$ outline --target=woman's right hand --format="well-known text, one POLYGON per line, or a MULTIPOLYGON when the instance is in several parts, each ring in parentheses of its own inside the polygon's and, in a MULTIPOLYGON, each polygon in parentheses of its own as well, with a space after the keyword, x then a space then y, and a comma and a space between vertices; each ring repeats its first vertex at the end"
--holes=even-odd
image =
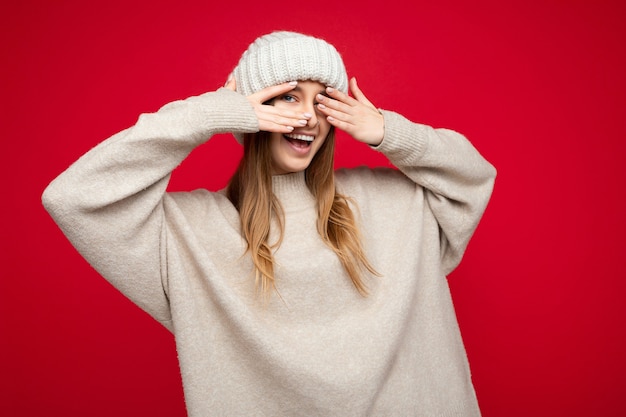
MULTIPOLYGON (((282 133, 288 133, 294 130, 295 127, 301 127, 307 124, 312 115, 305 113, 296 112, 277 108, 270 104, 264 104, 276 97, 286 93, 294 89, 297 85, 297 81, 290 82, 268 87, 261 90, 247 97, 254 109, 259 122, 259 130, 264 131, 282 133)), ((235 78, 231 74, 224 87, 236 92, 236 83, 235 78)))

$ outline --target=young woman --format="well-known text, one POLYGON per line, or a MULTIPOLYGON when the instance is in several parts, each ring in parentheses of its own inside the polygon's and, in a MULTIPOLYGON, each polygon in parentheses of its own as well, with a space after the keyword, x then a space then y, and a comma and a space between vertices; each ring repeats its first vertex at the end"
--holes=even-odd
POLYGON ((339 53, 323 40, 297 33, 276 32, 258 38, 243 55, 224 89, 168 104, 154 114, 142 114, 136 124, 93 148, 50 184, 43 196, 44 205, 76 248, 110 282, 175 335, 188 415, 285 416, 479 416, 467 360, 445 277, 457 266, 489 200, 496 170, 458 133, 414 123, 395 113, 377 109, 347 75, 339 53), (222 132, 232 132, 244 146, 244 156, 228 187, 220 192, 166 193, 170 173, 193 149, 222 132), (336 127, 385 154, 399 169, 361 169, 333 171, 334 133, 336 127))

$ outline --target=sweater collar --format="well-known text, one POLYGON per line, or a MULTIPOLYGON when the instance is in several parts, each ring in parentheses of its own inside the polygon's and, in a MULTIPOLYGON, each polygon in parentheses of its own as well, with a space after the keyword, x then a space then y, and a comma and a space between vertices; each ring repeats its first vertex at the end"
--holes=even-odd
POLYGON ((315 204, 315 199, 306 185, 304 171, 281 175, 276 175, 272 177, 272 188, 275 195, 279 200, 285 210, 292 208, 299 208, 310 207, 315 204))

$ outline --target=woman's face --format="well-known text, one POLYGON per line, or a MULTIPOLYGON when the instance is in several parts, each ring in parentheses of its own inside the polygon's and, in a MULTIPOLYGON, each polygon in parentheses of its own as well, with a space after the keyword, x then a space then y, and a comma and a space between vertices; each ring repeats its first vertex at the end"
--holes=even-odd
POLYGON ((299 81, 297 86, 292 90, 275 98, 272 103, 276 107, 281 107, 313 115, 306 126, 296 128, 290 134, 270 133, 270 146, 272 158, 272 175, 279 175, 303 171, 308 167, 315 155, 326 139, 331 127, 325 116, 318 111, 316 98, 317 94, 326 95, 325 86, 317 81, 299 81))

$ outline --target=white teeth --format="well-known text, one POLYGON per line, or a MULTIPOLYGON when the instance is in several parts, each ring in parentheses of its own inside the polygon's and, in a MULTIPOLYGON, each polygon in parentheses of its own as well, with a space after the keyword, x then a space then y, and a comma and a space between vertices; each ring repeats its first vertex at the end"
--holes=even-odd
POLYGON ((286 134, 285 136, 291 139, 301 140, 311 142, 316 138, 314 136, 298 134, 286 134))

